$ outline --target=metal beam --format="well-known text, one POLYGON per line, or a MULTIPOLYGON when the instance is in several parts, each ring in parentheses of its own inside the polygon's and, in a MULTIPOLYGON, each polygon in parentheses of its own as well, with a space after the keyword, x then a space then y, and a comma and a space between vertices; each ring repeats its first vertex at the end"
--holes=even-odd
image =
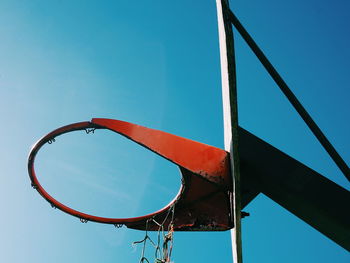
POLYGON ((241 175, 242 173, 242 200, 245 200, 243 206, 247 205, 257 193, 261 192, 301 219, 320 232, 350 252, 350 192, 331 181, 320 174, 272 146, 241 128, 239 132, 241 175))
POLYGON ((234 227, 231 231, 233 258, 235 263, 241 263, 242 261, 241 223, 241 211, 240 188, 239 162, 238 145, 238 121, 237 102, 236 79, 235 63, 233 34, 231 22, 229 20, 229 4, 228 0, 216 0, 218 21, 219 38, 220 48, 221 74, 224 120, 224 132, 225 150, 230 152, 231 173, 233 181, 232 204, 232 211, 231 216, 233 221, 234 227))

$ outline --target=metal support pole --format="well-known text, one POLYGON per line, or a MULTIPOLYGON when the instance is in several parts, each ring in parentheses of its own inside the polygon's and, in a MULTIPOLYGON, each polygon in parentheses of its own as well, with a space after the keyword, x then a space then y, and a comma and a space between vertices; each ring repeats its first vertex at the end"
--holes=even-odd
POLYGON ((281 90, 298 113, 330 156, 339 168, 343 173, 346 178, 350 181, 350 170, 348 166, 329 141, 315 122, 302 105, 276 70, 253 39, 246 30, 231 10, 228 10, 229 20, 234 26, 245 41, 274 80, 281 90))
POLYGON ((241 221, 241 212, 240 181, 239 164, 238 141, 238 115, 237 102, 236 79, 233 33, 231 24, 229 20, 229 4, 228 0, 216 0, 218 20, 219 39, 220 47, 221 72, 222 86, 223 109, 224 115, 224 130, 225 150, 230 152, 231 173, 233 178, 232 199, 232 214, 231 212, 232 223, 234 227, 231 231, 233 259, 235 263, 242 263, 241 221))

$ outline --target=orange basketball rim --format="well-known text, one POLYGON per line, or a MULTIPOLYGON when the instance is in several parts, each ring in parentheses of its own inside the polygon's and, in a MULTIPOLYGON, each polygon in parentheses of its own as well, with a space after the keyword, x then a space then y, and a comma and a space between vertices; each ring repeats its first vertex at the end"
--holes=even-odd
POLYGON ((147 221, 148 230, 156 230, 158 227, 151 218, 158 222, 164 222, 165 228, 171 222, 167 217, 168 211, 176 204, 176 211, 173 219, 174 231, 219 231, 233 228, 232 203, 232 179, 230 174, 229 153, 221 149, 181 137, 161 131, 118 120, 94 118, 90 121, 75 123, 56 129, 39 140, 31 149, 28 160, 28 170, 32 185, 51 205, 69 214, 79 218, 84 222, 91 221, 102 223, 118 225, 125 225, 130 228, 137 229, 145 229, 147 221), (80 130, 92 131, 90 129, 108 129, 122 135, 179 166, 182 176, 182 184, 176 197, 165 207, 153 213, 139 217, 127 218, 108 218, 91 215, 73 209, 61 203, 49 194, 41 185, 36 175, 34 166, 36 154, 44 144, 53 142, 56 137, 69 132, 80 130))

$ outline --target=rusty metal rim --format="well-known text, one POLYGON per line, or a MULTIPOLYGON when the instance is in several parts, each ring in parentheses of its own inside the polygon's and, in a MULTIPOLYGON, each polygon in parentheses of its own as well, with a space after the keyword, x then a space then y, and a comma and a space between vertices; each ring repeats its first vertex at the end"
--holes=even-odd
POLYGON ((42 146, 47 143, 51 143, 55 138, 63 134, 71 132, 80 130, 93 129, 108 129, 93 123, 89 121, 85 121, 71 124, 61 127, 49 133, 36 142, 32 148, 29 154, 28 159, 28 171, 29 175, 33 188, 35 188, 43 198, 47 200, 52 206, 57 208, 71 215, 79 218, 84 221, 92 221, 100 223, 111 224, 123 224, 132 223, 136 222, 143 221, 156 216, 165 212, 172 207, 174 203, 178 200, 183 192, 184 188, 183 182, 178 193, 175 197, 169 204, 157 211, 143 216, 127 218, 115 218, 101 217, 92 215, 78 211, 67 206, 63 204, 50 195, 41 185, 36 175, 35 168, 34 164, 36 155, 42 146))

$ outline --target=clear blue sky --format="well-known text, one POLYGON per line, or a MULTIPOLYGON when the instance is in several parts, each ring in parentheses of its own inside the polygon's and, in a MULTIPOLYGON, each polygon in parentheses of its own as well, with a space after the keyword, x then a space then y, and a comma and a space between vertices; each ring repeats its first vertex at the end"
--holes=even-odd
MULTIPOLYGON (((144 232, 93 223, 83 224, 77 219, 54 209, 31 188, 26 168, 27 156, 32 144, 43 135, 60 126, 97 117, 120 119, 169 132, 219 147, 223 147, 223 135, 219 56, 215 0, 91 1, 31 1, 1 0, 0 5, 0 96, 3 127, 0 138, 1 174, 0 261, 17 263, 100 262, 139 262, 140 247, 132 248, 130 243, 143 238, 144 232)), ((279 1, 275 0, 247 1, 231 1, 231 7, 239 18, 346 161, 350 162, 349 120, 350 52, 349 1, 279 1)), ((103 216, 124 217, 135 216, 154 211, 168 203, 177 192, 180 182, 178 168, 112 133, 100 131, 88 136, 81 132, 59 137, 55 144, 44 147, 37 160, 39 177, 50 192, 61 201, 81 210, 103 216)), ((349 190, 348 183, 291 107, 273 82, 238 36, 236 42, 240 125, 305 164, 349 190)), ((243 220, 243 255, 245 263, 258 262, 327 262, 350 263, 349 253, 261 194, 245 210, 252 215, 243 220)), ((218 233, 175 233, 173 260, 177 262, 231 262, 231 244, 229 231, 218 233)))

